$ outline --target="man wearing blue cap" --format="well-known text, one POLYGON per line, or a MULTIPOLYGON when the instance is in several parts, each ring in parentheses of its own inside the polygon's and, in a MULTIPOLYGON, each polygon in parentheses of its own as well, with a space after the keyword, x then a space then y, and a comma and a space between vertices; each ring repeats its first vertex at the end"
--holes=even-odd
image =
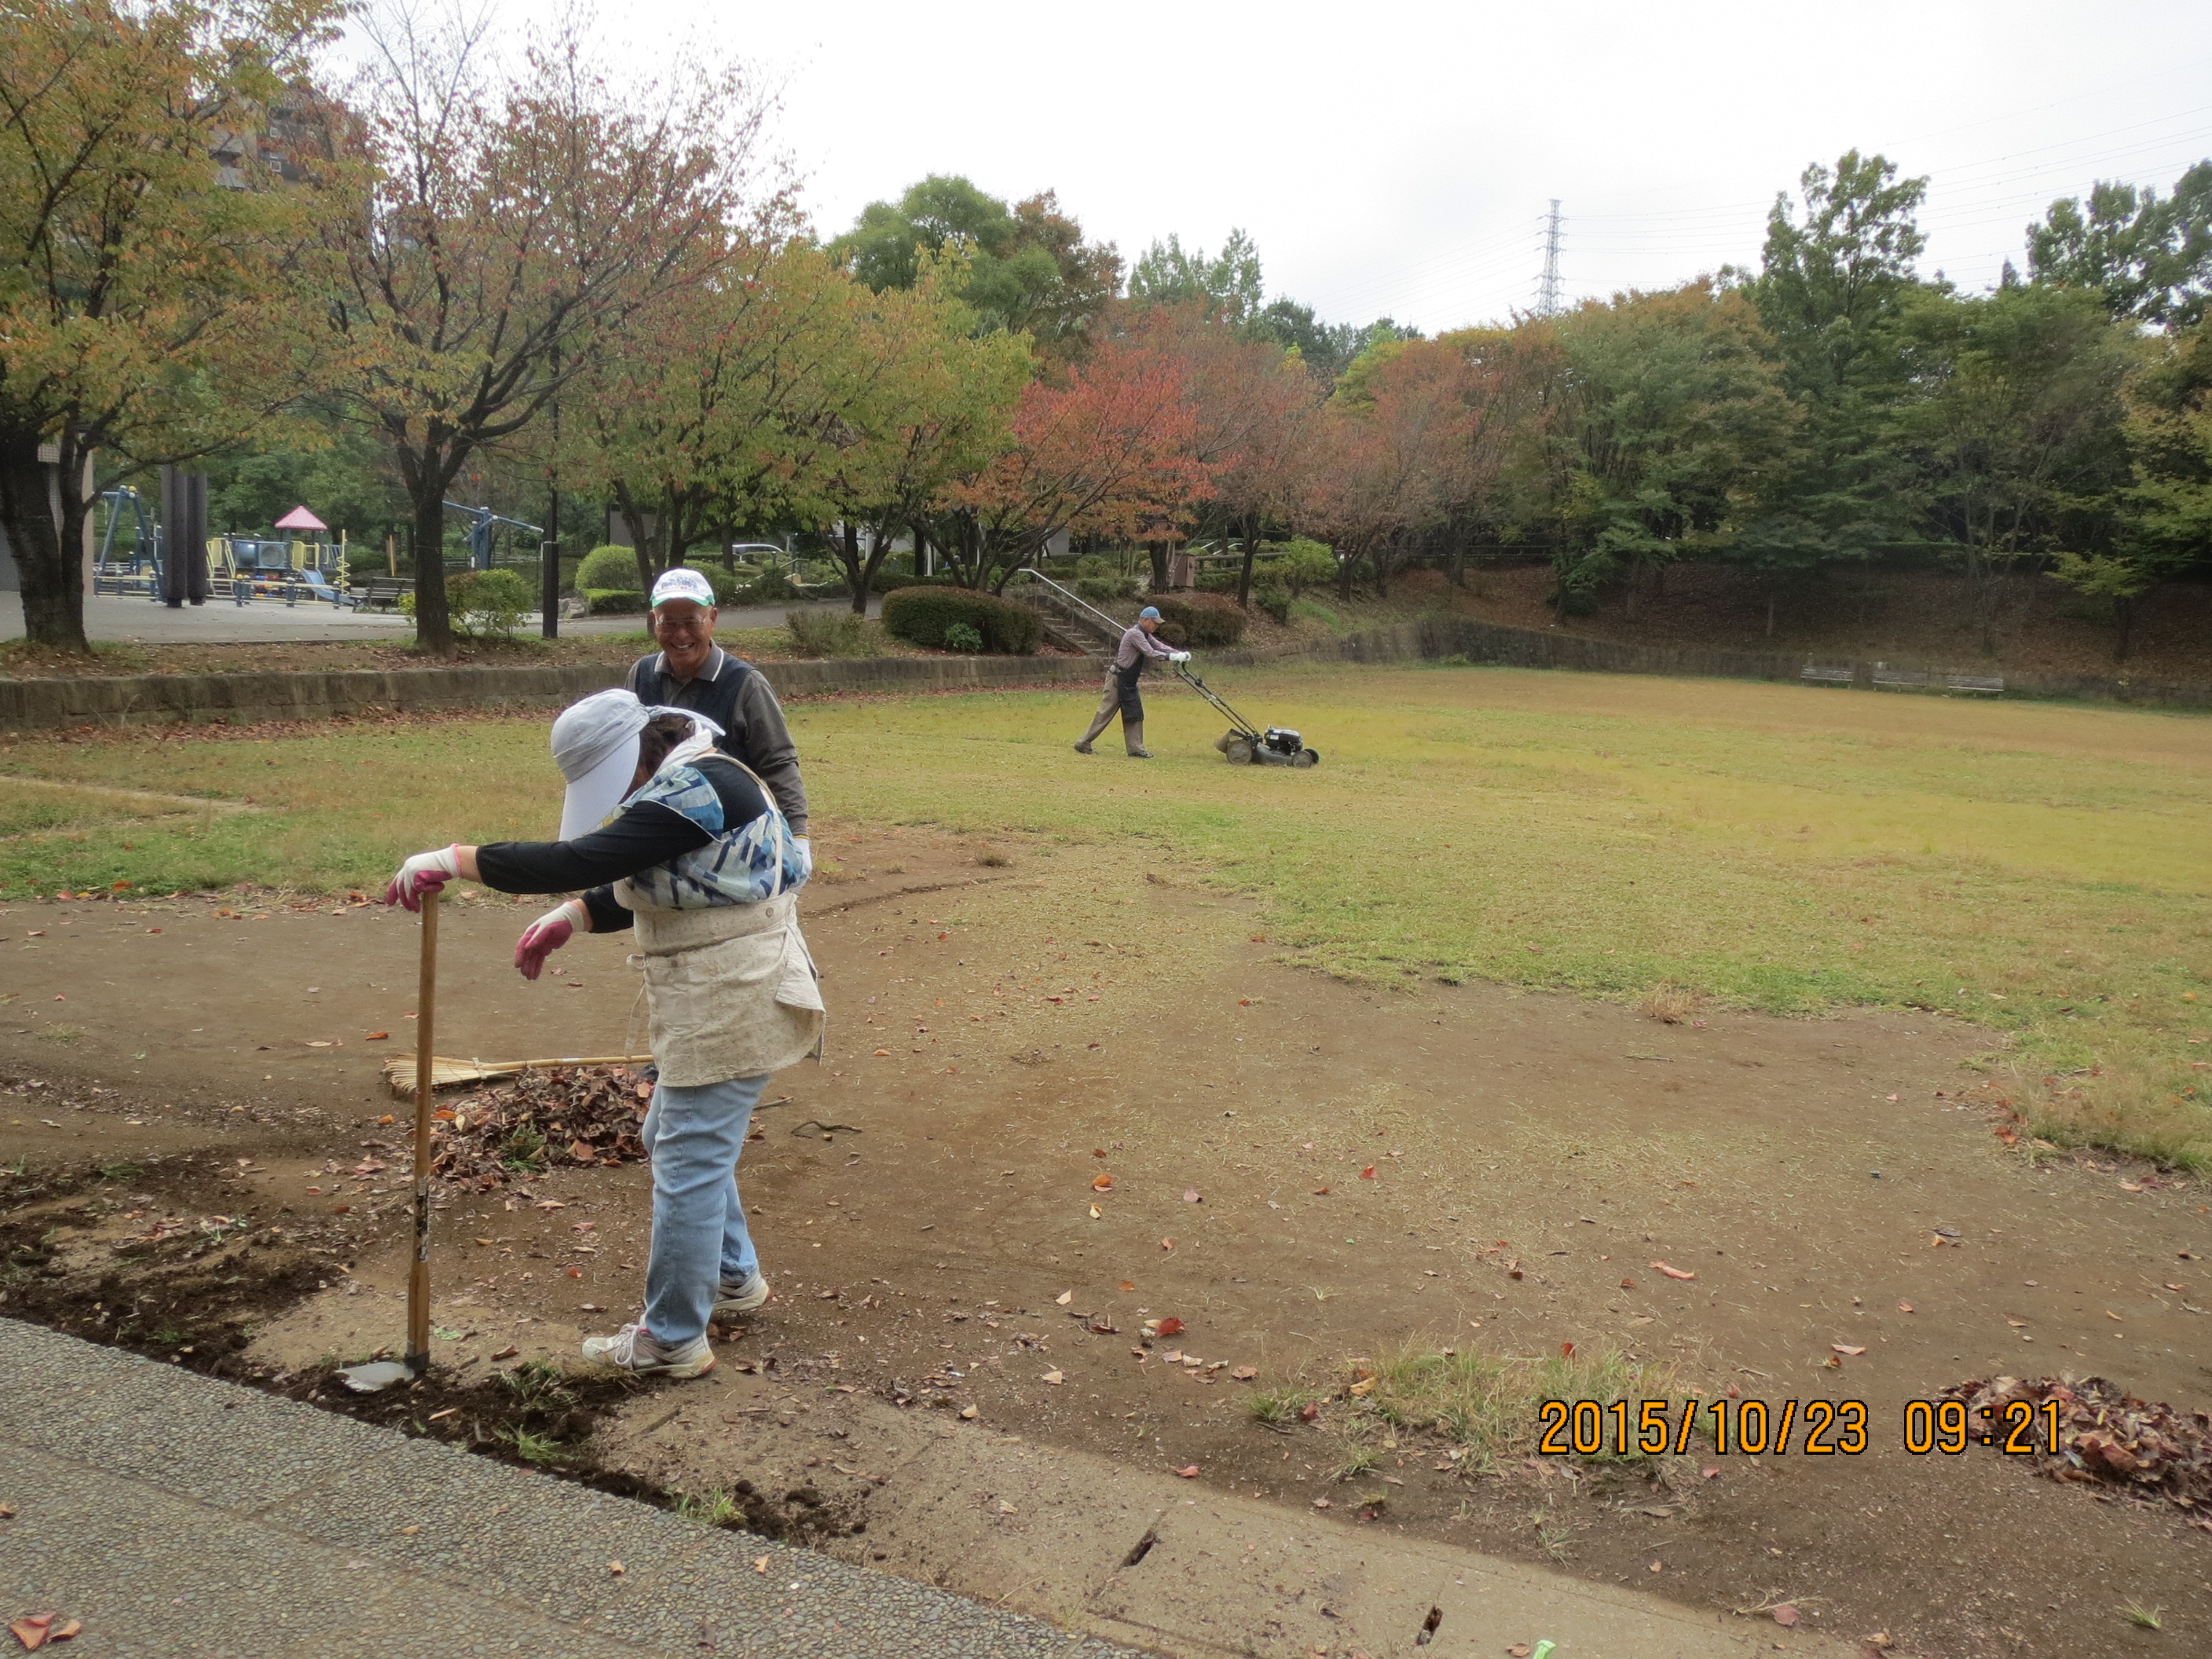
POLYGON ((1160 611, 1149 605, 1142 610, 1135 624, 1124 632, 1106 677, 1103 695, 1090 728, 1074 745, 1077 753, 1091 754, 1093 741, 1106 729, 1117 712, 1121 715, 1127 754, 1133 758, 1152 758, 1143 742, 1144 710, 1138 683, 1148 659, 1179 663, 1189 661, 1190 653, 1171 649, 1154 639, 1162 621, 1160 611))
POLYGON ((650 627, 659 650, 637 659, 624 683, 641 704, 684 709, 704 715, 721 729, 714 746, 750 769, 768 788, 804 851, 808 831, 808 811, 798 759, 780 704, 766 678, 752 665, 725 652, 712 641, 718 613, 711 586, 701 571, 678 566, 660 574, 651 592, 650 627))

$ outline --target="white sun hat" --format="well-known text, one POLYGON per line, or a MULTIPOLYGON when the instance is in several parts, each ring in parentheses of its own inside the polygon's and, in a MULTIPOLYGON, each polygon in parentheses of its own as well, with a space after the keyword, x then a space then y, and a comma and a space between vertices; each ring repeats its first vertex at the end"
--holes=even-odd
POLYGON ((599 827, 629 793, 638 761, 640 733, 653 718, 662 715, 678 715, 691 722, 694 735, 671 754, 664 764, 688 758, 708 747, 723 732, 719 724, 690 710, 644 704, 627 689, 616 688, 586 696, 562 712, 553 724, 550 740, 553 755, 567 783, 559 833, 562 841, 574 840, 599 827))

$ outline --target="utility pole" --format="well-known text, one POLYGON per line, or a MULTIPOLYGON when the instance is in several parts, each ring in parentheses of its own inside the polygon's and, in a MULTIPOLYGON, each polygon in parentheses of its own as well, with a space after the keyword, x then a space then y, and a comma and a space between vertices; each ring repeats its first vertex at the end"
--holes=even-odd
POLYGON ((1555 317, 1561 309, 1560 281, 1559 260, 1562 220, 1560 198, 1550 198, 1550 209, 1546 221, 1545 261, 1539 285, 1536 313, 1541 317, 1555 317))

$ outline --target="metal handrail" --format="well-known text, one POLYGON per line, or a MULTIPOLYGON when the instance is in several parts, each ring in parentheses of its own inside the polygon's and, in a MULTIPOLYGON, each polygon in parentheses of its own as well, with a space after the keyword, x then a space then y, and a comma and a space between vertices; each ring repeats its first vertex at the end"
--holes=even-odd
POLYGON ((1127 630, 1128 624, 1116 619, 1088 603, 1077 594, 1032 567, 1024 572, 1091 617, 1108 628, 1117 638, 1127 630))

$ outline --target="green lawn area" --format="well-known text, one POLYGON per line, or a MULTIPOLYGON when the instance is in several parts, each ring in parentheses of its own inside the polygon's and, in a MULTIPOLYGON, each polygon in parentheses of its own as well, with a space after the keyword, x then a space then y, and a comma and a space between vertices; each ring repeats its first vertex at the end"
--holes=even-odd
MULTIPOLYGON (((1731 683, 1448 667, 1369 670, 1333 666, 1220 676, 1246 714, 1300 728, 1325 757, 1316 771, 1229 768, 1210 747, 1221 720, 1187 693, 1152 697, 1151 764, 1068 751, 1091 701, 1079 690, 824 701, 791 709, 826 836, 838 821, 927 823, 1104 842, 1250 895, 1268 939, 1316 969, 1382 984, 1482 979, 1633 1000, 1663 987, 1782 1014, 1855 1004, 1917 1004, 1992 1027, 1993 1071, 2043 1131, 2212 1167, 2205 1001, 2212 882, 2212 720, 2081 706, 1966 702, 1731 683)), ((254 882, 333 889, 380 883, 399 855, 432 843, 550 834, 558 800, 541 720, 447 720, 336 728, 319 738, 21 742, 0 751, 0 882, 9 895, 129 882, 149 889, 254 882), (6 773, 251 802, 269 811, 209 819, 186 805, 165 817, 107 799, 10 790, 6 773)))

